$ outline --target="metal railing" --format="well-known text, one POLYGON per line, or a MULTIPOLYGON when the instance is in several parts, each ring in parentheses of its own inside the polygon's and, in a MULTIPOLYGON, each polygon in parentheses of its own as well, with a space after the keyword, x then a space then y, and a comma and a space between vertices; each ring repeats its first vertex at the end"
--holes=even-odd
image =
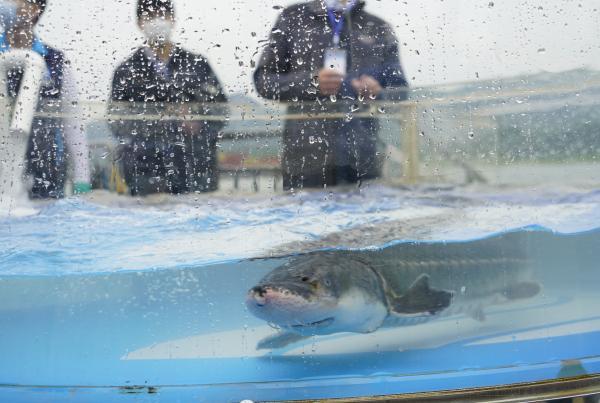
MULTIPOLYGON (((276 103, 249 98, 247 104, 228 105, 206 104, 168 104, 148 103, 144 104, 83 102, 79 103, 80 113, 88 121, 114 122, 119 121, 169 121, 206 122, 221 121, 227 124, 218 137, 222 141, 228 141, 259 137, 279 137, 285 121, 318 120, 341 120, 365 118, 396 122, 394 134, 388 131, 386 139, 397 145, 402 155, 402 183, 413 184, 422 181, 422 156, 426 147, 423 134, 427 125, 425 115, 438 111, 444 122, 459 121, 464 125, 489 125, 489 130, 497 130, 496 117, 502 115, 522 115, 566 107, 588 107, 600 104, 600 78, 593 78, 575 83, 530 88, 526 86, 504 89, 491 87, 456 93, 461 86, 424 88, 408 90, 400 89, 389 91, 379 100, 363 100, 343 99, 336 102, 316 103, 302 102, 276 103)), ((38 110, 37 116, 51 118, 76 117, 64 112, 58 103, 51 103, 38 110)), ((448 135, 441 128, 434 138, 440 139, 448 135)), ((598 144, 590 144, 591 148, 600 148, 598 144)))

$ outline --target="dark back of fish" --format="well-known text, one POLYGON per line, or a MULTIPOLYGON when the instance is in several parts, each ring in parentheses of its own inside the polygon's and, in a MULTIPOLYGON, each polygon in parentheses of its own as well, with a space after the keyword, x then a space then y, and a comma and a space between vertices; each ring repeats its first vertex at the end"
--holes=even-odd
POLYGON ((358 258, 366 262, 381 274, 397 295, 401 295, 422 274, 430 275, 430 285, 435 288, 455 291, 466 297, 475 298, 502 291, 519 282, 529 280, 531 276, 528 255, 528 232, 515 232, 480 240, 463 242, 407 243, 399 244, 375 251, 354 252, 358 258))

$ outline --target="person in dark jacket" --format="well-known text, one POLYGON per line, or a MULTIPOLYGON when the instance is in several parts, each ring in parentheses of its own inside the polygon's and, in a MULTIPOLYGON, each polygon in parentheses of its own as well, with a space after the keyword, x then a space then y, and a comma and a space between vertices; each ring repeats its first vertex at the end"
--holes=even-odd
POLYGON ((371 118, 353 118, 352 114, 365 107, 370 100, 378 99, 385 87, 402 87, 407 85, 399 60, 398 43, 391 27, 382 20, 365 11, 364 1, 340 0, 312 0, 312 1, 291 6, 283 10, 271 32, 270 41, 264 49, 254 74, 254 80, 258 93, 265 98, 289 103, 287 112, 309 116, 319 113, 337 113, 345 118, 286 119, 284 128, 282 168, 285 188, 321 187, 345 183, 355 183, 365 179, 375 178, 379 172, 376 150, 378 122, 371 118))
MULTIPOLYGON (((213 113, 222 114, 223 110, 216 107, 208 108, 208 104, 225 103, 227 99, 219 82, 206 58, 175 45, 170 39, 175 17, 173 3, 169 0, 138 0, 137 11, 138 25, 147 38, 146 44, 134 52, 132 56, 119 66, 113 75, 111 100, 129 103, 129 107, 119 109, 119 113, 161 115, 181 114, 190 103, 204 105, 199 109, 192 109, 197 113, 204 114, 213 113)), ((119 154, 125 180, 133 196, 160 192, 175 193, 209 191, 217 189, 217 167, 216 152, 217 132, 223 125, 224 121, 169 120, 150 118, 115 121, 112 125, 113 132, 123 146, 119 154)))
MULTIPOLYGON (((46 0, 14 0, 4 4, 3 19, 4 31, 0 36, 0 54, 15 49, 30 49, 44 58, 46 69, 39 97, 38 110, 43 109, 45 104, 59 104, 61 112, 66 112, 68 117, 34 117, 27 149, 25 169, 31 180, 28 193, 31 198, 59 198, 65 196, 65 185, 70 172, 73 192, 81 194, 91 191, 88 142, 82 128, 84 119, 77 105, 77 92, 74 75, 63 53, 41 41, 34 33, 36 25, 46 10, 47 4, 46 0)), ((24 71, 19 67, 8 71, 7 81, 8 93, 11 97, 17 97, 24 71)))

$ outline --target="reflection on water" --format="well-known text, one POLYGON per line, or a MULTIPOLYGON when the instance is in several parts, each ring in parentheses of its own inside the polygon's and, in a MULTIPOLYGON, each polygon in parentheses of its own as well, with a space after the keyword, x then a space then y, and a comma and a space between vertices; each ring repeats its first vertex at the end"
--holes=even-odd
MULTIPOLYGON (((0 282, 0 348, 3 356, 0 366, 3 382, 26 385, 33 379, 46 385, 209 384, 299 380, 311 380, 317 383, 319 379, 470 372, 517 366, 520 370, 499 377, 501 382, 523 378, 543 376, 533 371, 539 365, 549 363, 546 369, 548 376, 557 376, 561 360, 590 358, 598 355, 596 340, 600 337, 599 301, 596 285, 600 283, 599 259, 600 231, 565 236, 542 231, 520 231, 484 240, 460 243, 399 244, 378 252, 363 252, 376 257, 377 253, 395 255, 399 262, 430 260, 423 269, 431 269, 437 259, 462 258, 466 265, 447 268, 450 282, 482 284, 492 278, 499 279, 509 271, 517 244, 520 270, 528 271, 543 287, 539 296, 485 307, 485 318, 476 321, 467 312, 444 315, 421 324, 406 323, 384 327, 370 334, 337 333, 308 339, 273 352, 255 349, 257 341, 278 331, 248 313, 244 305, 247 289, 267 273, 285 262, 287 258, 242 261, 235 263, 172 270, 65 276, 5 276, 0 282), (482 261, 493 252, 496 264, 478 267, 471 264, 478 259, 482 261), (523 371, 529 366, 533 368, 531 375, 523 371)), ((409 385, 391 383, 386 387, 371 385, 373 392, 406 391, 409 385)), ((433 388, 449 384, 440 377, 429 384, 433 388)), ((598 361, 584 361, 583 368, 597 369, 598 361)))

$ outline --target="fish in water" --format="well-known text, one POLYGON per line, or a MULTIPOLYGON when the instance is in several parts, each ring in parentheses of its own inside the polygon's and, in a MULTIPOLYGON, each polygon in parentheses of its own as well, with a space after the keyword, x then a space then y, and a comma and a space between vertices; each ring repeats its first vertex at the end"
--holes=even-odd
POLYGON ((402 326, 423 322, 437 316, 465 313, 480 321, 485 319, 484 306, 536 296, 542 287, 531 280, 523 258, 502 247, 488 248, 496 254, 485 254, 485 245, 476 246, 465 243, 448 243, 443 245, 425 244, 417 245, 403 244, 377 251, 356 252, 348 251, 315 252, 295 257, 273 270, 248 292, 245 304, 252 314, 280 329, 278 333, 259 342, 257 349, 276 349, 311 336, 343 332, 370 333, 383 326, 402 326))

